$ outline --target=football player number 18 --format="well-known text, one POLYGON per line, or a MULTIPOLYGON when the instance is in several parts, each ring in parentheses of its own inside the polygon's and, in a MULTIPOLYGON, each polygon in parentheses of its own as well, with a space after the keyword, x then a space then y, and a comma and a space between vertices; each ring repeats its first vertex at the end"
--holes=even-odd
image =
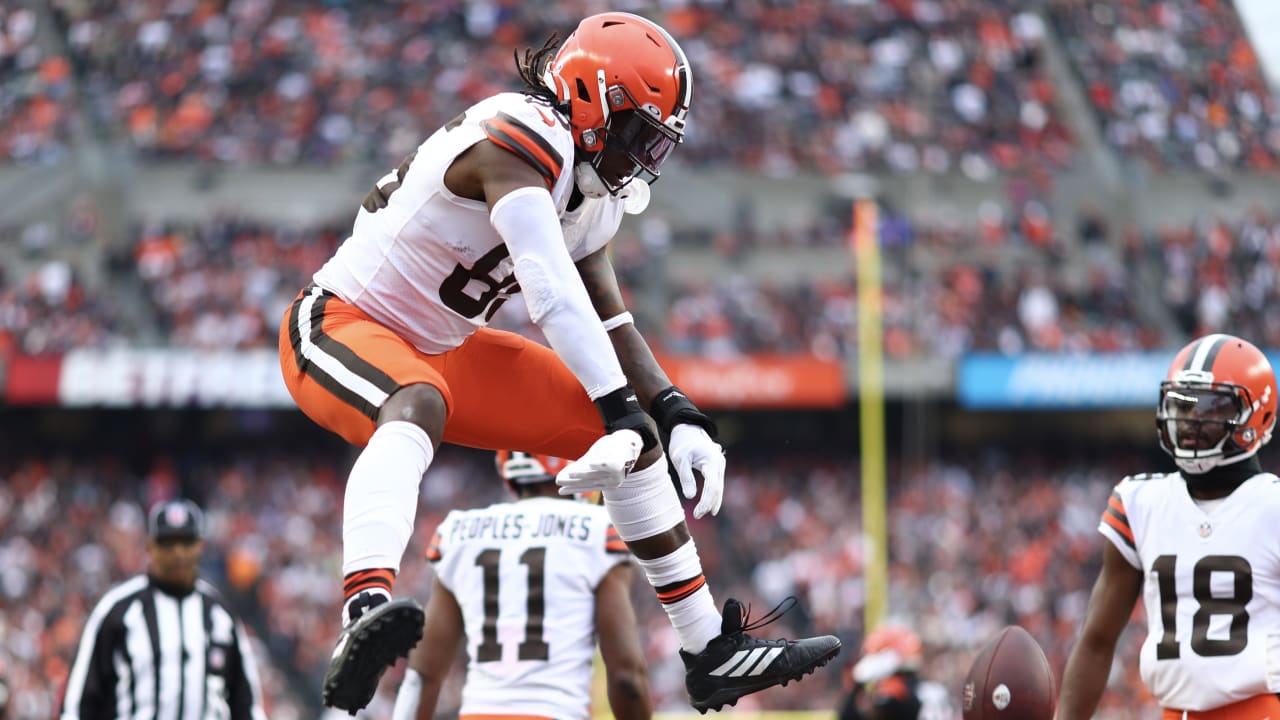
MULTIPOLYGON (((1192 618, 1191 651, 1202 657, 1235 655, 1243 651, 1247 644, 1247 631, 1249 616, 1246 607, 1252 598, 1252 569, 1247 559, 1237 556, 1211 555, 1200 559, 1193 568, 1192 588, 1194 600, 1199 604, 1192 618), (1214 616, 1230 616, 1229 636, 1224 639, 1209 639, 1210 619, 1214 616), (1212 595, 1211 578, 1213 573, 1231 574, 1233 591, 1227 596, 1212 595)), ((1161 555, 1151 566, 1157 578, 1164 632, 1156 649, 1157 660, 1176 659, 1180 656, 1180 645, 1176 636, 1177 607, 1178 599, 1175 570, 1177 557, 1173 555, 1161 555)))

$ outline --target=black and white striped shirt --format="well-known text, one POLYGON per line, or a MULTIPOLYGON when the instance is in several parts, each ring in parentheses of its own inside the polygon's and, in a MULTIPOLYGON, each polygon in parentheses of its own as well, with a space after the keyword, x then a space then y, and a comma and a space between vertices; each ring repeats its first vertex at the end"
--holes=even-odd
POLYGON ((143 574, 121 583, 107 592, 90 613, 66 687, 59 720, 265 720, 256 664, 243 632, 212 585, 200 580, 193 591, 182 597, 165 592, 143 574))

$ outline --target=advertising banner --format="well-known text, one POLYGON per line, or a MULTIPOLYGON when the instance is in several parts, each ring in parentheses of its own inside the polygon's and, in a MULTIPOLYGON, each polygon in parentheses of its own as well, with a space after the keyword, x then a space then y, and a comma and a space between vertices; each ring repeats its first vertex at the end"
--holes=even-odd
MULTIPOLYGON (((169 349, 75 350, 63 356, 12 357, 5 373, 3 401, 10 405, 54 405, 66 407, 97 407, 294 408, 281 377, 277 353, 273 349, 221 352, 169 349)), ((750 356, 721 361, 698 357, 671 356, 661 359, 674 382, 705 408, 820 408, 841 406, 848 397, 844 367, 838 362, 806 357, 774 356, 750 356)))
POLYGON ((812 357, 755 355, 722 360, 693 356, 663 356, 659 360, 672 380, 700 406, 708 409, 721 408, 772 409, 797 408, 829 408, 842 406, 849 396, 844 368, 839 361, 825 360, 812 357))
MULTIPOLYGON (((971 354, 962 358, 957 369, 957 395, 961 406, 976 409, 1038 409, 1127 408, 1156 407, 1159 384, 1165 377, 1175 350, 1155 352, 1102 354, 1031 354, 1012 356, 993 354, 971 354)), ((1274 367, 1280 367, 1280 353, 1268 352, 1268 357, 1274 367)))
POLYGON ((175 350, 114 349, 110 350, 76 350, 63 355, 10 357, 4 383, 4 403, 10 405, 44 405, 68 407, 184 407, 287 408, 294 407, 281 378, 276 352, 268 350, 218 352, 175 350))

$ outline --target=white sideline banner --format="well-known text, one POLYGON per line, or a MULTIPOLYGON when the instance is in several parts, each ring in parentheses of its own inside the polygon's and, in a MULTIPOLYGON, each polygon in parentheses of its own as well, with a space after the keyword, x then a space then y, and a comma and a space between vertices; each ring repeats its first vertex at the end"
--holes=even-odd
POLYGON ((70 407, 177 407, 294 408, 294 404, 283 382, 277 353, 267 349, 240 351, 209 351, 166 349, 73 350, 63 357, 57 392, 59 404, 70 407))

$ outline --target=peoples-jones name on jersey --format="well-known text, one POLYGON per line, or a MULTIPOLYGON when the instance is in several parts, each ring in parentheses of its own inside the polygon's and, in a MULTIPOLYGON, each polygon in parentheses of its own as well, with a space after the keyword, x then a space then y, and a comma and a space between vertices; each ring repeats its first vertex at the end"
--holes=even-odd
POLYGON ((478 539, 515 540, 525 538, 563 538, 585 542, 590 536, 592 519, 589 515, 572 513, 541 513, 531 528, 527 523, 528 517, 524 513, 515 512, 501 515, 486 515, 470 516, 453 523, 447 540, 451 543, 478 539))

